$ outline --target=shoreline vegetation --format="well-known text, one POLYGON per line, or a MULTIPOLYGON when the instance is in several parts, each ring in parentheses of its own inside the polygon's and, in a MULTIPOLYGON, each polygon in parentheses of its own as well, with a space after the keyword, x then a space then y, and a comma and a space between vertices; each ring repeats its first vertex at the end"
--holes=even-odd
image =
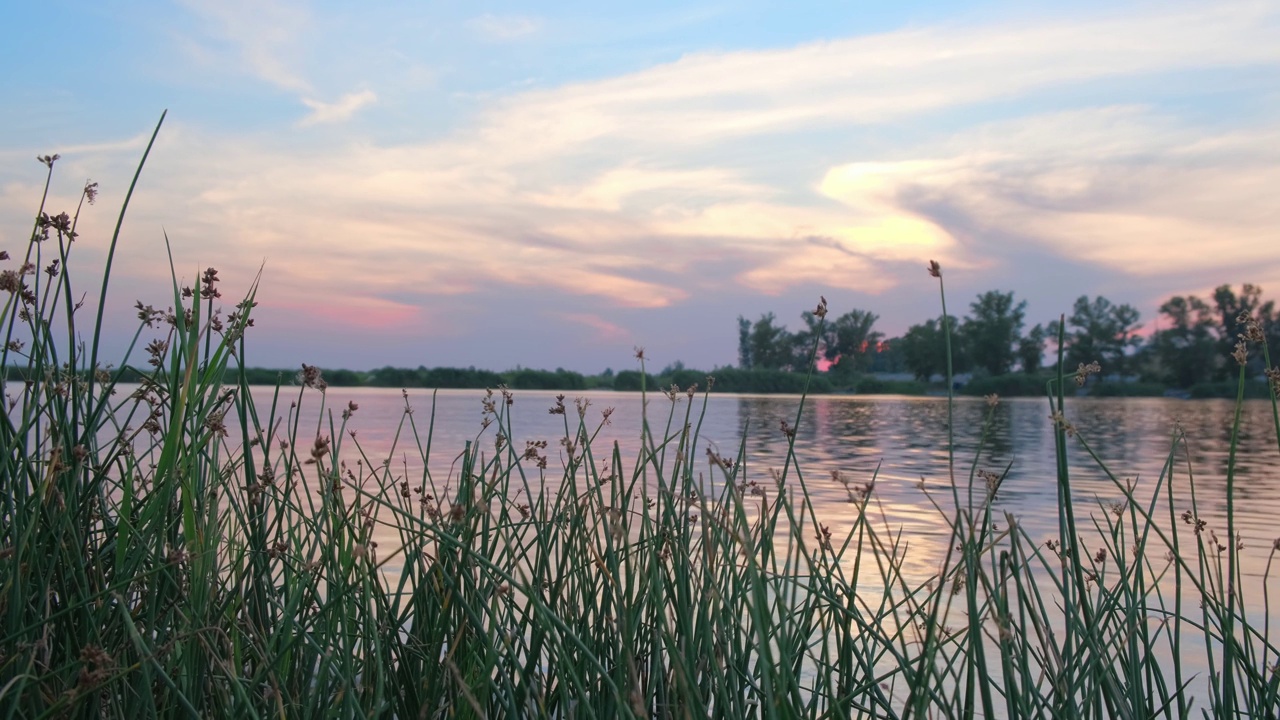
MULTIPOLYGON (((81 317, 69 270, 78 214, 49 214, 41 204, 30 243, 2 268, 3 362, 22 378, 2 382, 8 410, 0 420, 0 704, 8 718, 293 717, 323 718, 1008 717, 1101 718, 1276 717, 1280 712, 1280 652, 1272 626, 1271 567, 1280 547, 1244 547, 1235 524, 1239 438, 1240 410, 1250 360, 1263 360, 1273 388, 1280 385, 1260 322, 1242 313, 1235 348, 1237 407, 1223 483, 1196 481, 1181 428, 1173 427, 1162 473, 1137 483, 1106 467, 1090 448, 1091 429, 1072 424, 1073 394, 1098 367, 1068 368, 1062 343, 1044 398, 1056 446, 1056 486, 1059 533, 1035 538, 997 502, 1011 466, 990 467, 986 444, 997 396, 976 446, 957 447, 952 438, 918 491, 948 537, 936 568, 910 562, 912 540, 891 526, 870 477, 809 473, 794 444, 808 393, 801 389, 794 421, 780 423, 787 454, 777 467, 758 467, 743 443, 720 454, 699 442, 707 391, 685 390, 688 402, 652 403, 632 448, 595 442, 611 411, 557 399, 548 411, 564 419, 560 449, 536 442, 513 447, 515 389, 486 392, 478 434, 463 447, 433 447, 434 414, 406 405, 390 452, 371 458, 359 444, 359 406, 327 407, 321 371, 311 367, 263 407, 254 403, 247 370, 257 278, 234 305, 222 305, 222 280, 211 267, 194 287, 166 287, 169 307, 140 304, 134 344, 147 370, 135 391, 118 393, 128 359, 113 367, 98 355, 102 318, 81 317), (1087 457, 1113 481, 1114 493, 1081 517, 1073 464, 1087 457), (809 492, 818 484, 846 491, 850 509, 837 520, 818 515, 809 492), (447 478, 430 472, 432 453, 458 458, 447 478), (1225 520, 1207 523, 1196 507, 1225 501, 1225 520), (302 408, 319 404, 318 423, 302 424, 302 408), (1262 576, 1242 572, 1245 557, 1267 567, 1262 576), (398 459, 407 453, 422 461, 412 476, 398 459)), ((940 334, 950 403, 954 373, 942 267, 929 263, 943 306, 940 334)), ((1272 428, 1280 451, 1280 413, 1272 393, 1272 428)), ((828 309, 823 299, 812 313, 821 332, 828 309)), ((119 223, 103 273, 105 294, 119 223)))
MULTIPOLYGON (((642 384, 641 372, 629 370, 591 375, 560 369, 552 371, 521 368, 499 372, 480 369, 444 367, 415 369, 386 367, 369 371, 317 368, 327 387, 357 387, 407 389, 493 389, 501 386, 514 390, 542 390, 572 392, 599 390, 640 392, 642 384)), ((707 378, 713 378, 711 393, 841 395, 876 396, 880 395, 937 396, 948 394, 945 380, 925 381, 867 373, 839 382, 821 373, 810 374, 780 370, 747 370, 731 367, 702 371, 682 367, 644 374, 643 386, 650 390, 707 388, 707 378)), ((1201 382, 1184 389, 1157 382, 1093 378, 1083 386, 1070 389, 1074 396, 1103 397, 1173 397, 1187 399, 1235 399, 1240 388, 1235 381, 1201 382)), ((1044 387, 1055 376, 1045 373, 1030 375, 1018 372, 997 376, 975 376, 957 382, 953 392, 959 396, 982 397, 995 393, 1003 398, 1043 396, 1044 387)), ((234 385, 243 376, 248 385, 263 387, 296 387, 302 384, 306 370, 249 367, 230 369, 222 381, 234 385)), ((1246 379, 1243 386, 1245 399, 1266 399, 1272 394, 1266 379, 1246 379)), ((147 372, 130 366, 118 373, 117 382, 132 384, 146 382, 147 372)), ((10 366, 4 374, 9 383, 24 378, 22 366, 10 366)))

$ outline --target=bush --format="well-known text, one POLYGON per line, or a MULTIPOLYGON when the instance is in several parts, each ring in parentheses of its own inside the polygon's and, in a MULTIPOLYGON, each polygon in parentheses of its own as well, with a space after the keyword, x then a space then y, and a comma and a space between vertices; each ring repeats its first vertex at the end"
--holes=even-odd
POLYGON ((475 389, 496 388, 503 383, 503 377, 497 373, 486 370, 478 370, 474 367, 466 368, 445 368, 419 369, 419 387, 446 389, 475 389))
POLYGON ((1088 395, 1098 397, 1163 397, 1167 391, 1163 383, 1139 382, 1097 382, 1089 384, 1088 395))
POLYGON ((743 393, 777 393, 798 394, 804 392, 807 383, 812 394, 832 393, 833 388, 829 380, 821 375, 815 375, 811 378, 804 374, 778 370, 763 370, 757 369, 747 370, 726 367, 714 370, 711 374, 715 378, 713 391, 743 393))
MULTIPOLYGON (((1192 386, 1188 391, 1191 398, 1198 399, 1212 398, 1235 399, 1240 387, 1238 383, 1227 381, 1200 383, 1192 386)), ((1244 385, 1244 397, 1248 399, 1264 399, 1273 397, 1266 381, 1247 381, 1244 385)))
POLYGON ((658 376, 657 381, 659 385, 655 387, 668 388, 673 384, 682 390, 686 390, 691 387, 695 387, 700 391, 706 390, 708 372, 690 369, 679 369, 658 376))
POLYGON ((965 395, 976 396, 984 396, 994 394, 1002 397, 1043 396, 1046 391, 1046 386, 1050 378, 1046 375, 1031 375, 1020 373, 1010 373, 1002 375, 974 378, 963 387, 960 392, 965 395))
POLYGON ((568 371, 558 368, 554 371, 523 369, 503 373, 507 385, 513 389, 558 390, 581 390, 586 388, 586 380, 580 373, 568 371))
POLYGON ((863 375, 854 382, 853 387, 855 393, 861 395, 924 395, 928 391, 928 385, 918 380, 886 380, 870 375, 863 375))
MULTIPOLYGON (((614 378, 613 389, 620 391, 637 391, 641 390, 641 384, 642 376, 640 372, 630 370, 618 371, 614 378)), ((651 391, 656 391, 660 386, 658 380, 655 376, 646 373, 643 377, 645 388, 651 391)))

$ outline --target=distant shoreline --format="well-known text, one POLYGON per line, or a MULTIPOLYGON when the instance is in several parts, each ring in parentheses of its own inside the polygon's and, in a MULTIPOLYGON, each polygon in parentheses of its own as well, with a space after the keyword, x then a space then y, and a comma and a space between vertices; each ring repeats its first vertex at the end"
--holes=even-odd
MULTIPOLYGON (((473 368, 384 368, 368 371, 321 369, 321 377, 329 387, 379 387, 401 389, 484 389, 504 386, 514 390, 540 390, 570 392, 597 390, 664 393, 675 387, 679 393, 706 391, 708 377, 714 378, 712 393, 768 394, 852 395, 863 396, 904 395, 911 396, 946 395, 945 382, 904 379, 902 374, 889 375, 870 373, 839 376, 827 372, 801 373, 778 370, 750 370, 728 367, 705 371, 682 368, 646 374, 631 370, 590 375, 561 369, 551 371, 523 368, 498 372, 473 368)), ((1177 388, 1160 383, 1094 378, 1082 389, 1068 388, 1073 394, 1095 397, 1165 397, 1185 399, 1217 398, 1234 399, 1239 388, 1236 382, 1200 383, 1187 388, 1177 388)), ((957 396, 1043 397, 1052 375, 1013 373, 998 376, 976 377, 957 383, 957 396)), ((299 370, 253 367, 227 370, 226 380, 238 382, 243 371, 246 384, 258 386, 297 386, 299 370)), ((1251 380, 1244 384, 1244 397, 1254 399, 1271 397, 1268 384, 1263 380, 1251 380)), ((117 373, 117 382, 135 382, 142 378, 142 371, 126 367, 117 373)), ((21 368, 8 367, 4 374, 9 381, 22 381, 21 368)))

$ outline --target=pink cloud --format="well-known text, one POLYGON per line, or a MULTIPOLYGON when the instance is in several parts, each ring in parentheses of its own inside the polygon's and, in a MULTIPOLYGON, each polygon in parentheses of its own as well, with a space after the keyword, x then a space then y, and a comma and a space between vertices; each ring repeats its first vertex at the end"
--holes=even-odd
POLYGON ((600 339, 609 342, 631 341, 632 335, 630 331, 616 324, 610 322, 596 315, 587 313, 562 313, 558 316, 569 321, 587 326, 598 333, 600 339))

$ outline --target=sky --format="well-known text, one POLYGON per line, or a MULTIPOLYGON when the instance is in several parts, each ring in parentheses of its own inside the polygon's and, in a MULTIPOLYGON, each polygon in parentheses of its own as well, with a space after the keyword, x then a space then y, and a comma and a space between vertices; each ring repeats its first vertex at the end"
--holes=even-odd
POLYGON ((83 211, 71 268, 79 285, 93 296, 124 193, 161 112, 168 111, 123 225, 108 301, 109 356, 122 354, 136 326, 133 303, 171 304, 167 235, 179 283, 194 284, 205 267, 217 267, 228 307, 262 274, 246 363, 266 367, 472 366, 500 370, 523 366, 594 372, 634 368, 634 347, 644 347, 652 370, 675 361, 707 369, 736 362, 737 319, 772 312, 793 330, 822 294, 835 315, 857 308, 878 314, 877 329, 891 337, 939 313, 937 284, 924 269, 931 258, 943 264, 950 312, 962 316, 977 293, 1001 289, 1027 301, 1028 325, 1055 319, 1082 294, 1136 306, 1149 332, 1166 297, 1251 282, 1280 299, 1280 2, 807 2, 484 3, 379 1, 209 0, 44 2, 0 6, 0 250, 24 249, 46 177, 35 156, 57 152, 48 210, 72 210, 86 179, 100 183, 99 201, 83 211))

